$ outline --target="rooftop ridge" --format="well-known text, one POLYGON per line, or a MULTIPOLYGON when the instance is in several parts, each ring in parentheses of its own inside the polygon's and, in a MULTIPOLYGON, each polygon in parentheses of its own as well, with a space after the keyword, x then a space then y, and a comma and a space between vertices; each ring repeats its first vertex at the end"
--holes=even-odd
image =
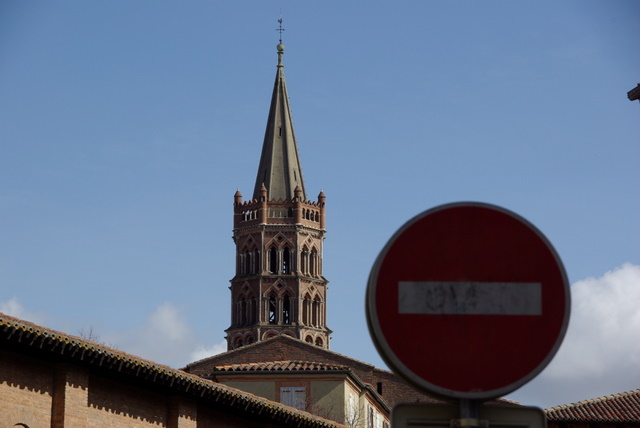
POLYGON ((192 362, 186 365, 183 369, 188 371, 189 367, 192 366, 207 362, 209 360, 223 356, 232 355, 236 353, 243 352, 254 347, 263 346, 267 343, 278 340, 290 340, 302 345, 310 347, 315 350, 319 350, 323 352, 331 354, 369 367, 373 369, 391 373, 390 371, 384 369, 378 368, 374 365, 336 352, 329 349, 321 348, 285 334, 282 334, 269 338, 265 340, 252 343, 245 346, 207 357, 203 359, 192 362))
POLYGON ((545 410, 548 419, 552 421, 606 421, 629 422, 640 422, 640 389, 634 389, 629 391, 583 400, 577 402, 551 407, 545 410))
POLYGON ((282 361, 270 361, 251 363, 247 363, 229 364, 214 366, 214 371, 258 371, 262 372, 269 371, 351 371, 350 367, 343 365, 310 361, 298 360, 284 360, 282 361))
POLYGON ((576 402, 559 405, 551 407, 545 410, 551 411, 550 410, 567 408, 576 407, 580 405, 599 402, 608 401, 613 398, 617 398, 622 397, 639 394, 640 396, 640 389, 633 390, 617 393, 602 396, 588 399, 582 400, 576 402))

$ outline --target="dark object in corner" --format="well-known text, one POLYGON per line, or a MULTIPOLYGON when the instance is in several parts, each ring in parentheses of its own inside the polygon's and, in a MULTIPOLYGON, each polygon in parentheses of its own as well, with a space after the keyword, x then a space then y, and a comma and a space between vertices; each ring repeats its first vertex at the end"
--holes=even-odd
POLYGON ((631 101, 638 100, 640 100, 640 83, 638 83, 638 85, 634 88, 631 91, 627 92, 628 99, 631 101))

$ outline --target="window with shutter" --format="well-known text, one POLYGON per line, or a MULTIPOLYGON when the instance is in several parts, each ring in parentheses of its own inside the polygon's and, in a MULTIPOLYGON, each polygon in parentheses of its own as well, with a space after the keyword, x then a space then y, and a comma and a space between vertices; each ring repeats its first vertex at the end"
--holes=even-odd
POLYGON ((354 393, 350 393, 349 397, 349 401, 348 422, 352 424, 356 421, 356 400, 355 395, 354 393))
POLYGON ((299 410, 306 410, 306 387, 280 387, 280 401, 282 404, 294 407, 299 410))
POLYGON ((371 407, 369 407, 368 416, 368 420, 367 427, 370 428, 375 428, 375 416, 374 409, 371 407))

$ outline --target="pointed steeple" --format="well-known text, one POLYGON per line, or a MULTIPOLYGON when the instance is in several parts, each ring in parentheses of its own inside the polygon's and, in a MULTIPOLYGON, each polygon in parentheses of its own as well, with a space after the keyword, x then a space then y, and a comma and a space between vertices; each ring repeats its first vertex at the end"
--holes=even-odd
POLYGON ((259 199, 261 195, 261 189, 263 185, 266 187, 268 200, 283 200, 290 201, 295 195, 294 191, 298 185, 302 192, 302 201, 306 200, 306 196, 296 141, 283 68, 282 59, 284 51, 284 45, 280 42, 277 46, 278 61, 277 70, 259 166, 253 195, 253 199, 259 199))
MULTIPOLYGON (((322 348, 329 349, 332 330, 327 325, 327 280, 323 275, 323 247, 326 230, 326 197, 321 191, 317 201, 307 200, 303 180, 282 65, 284 47, 281 40, 277 46, 278 65, 259 168, 252 199, 244 202, 239 191, 234 194, 234 218, 233 239, 236 246, 236 272, 231 281, 231 325, 226 330, 228 351, 258 341, 262 341, 281 334, 288 335, 322 348)), ((280 26, 276 31, 283 32, 282 19, 278 19, 280 26)))

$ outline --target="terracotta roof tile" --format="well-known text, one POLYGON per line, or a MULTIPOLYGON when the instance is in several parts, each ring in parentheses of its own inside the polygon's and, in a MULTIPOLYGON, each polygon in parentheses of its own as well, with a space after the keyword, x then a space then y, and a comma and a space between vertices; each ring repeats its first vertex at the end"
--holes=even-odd
POLYGON ((545 410, 549 421, 579 422, 640 422, 640 389, 611 395, 553 407, 545 410))
MULTIPOLYGON (((253 343, 231 350, 218 354, 201 359, 188 364, 188 365, 182 369, 190 372, 191 368, 207 362, 208 360, 220 358, 227 355, 229 359, 235 354, 241 354, 252 348, 257 348, 263 346, 267 343, 282 340, 287 340, 316 348, 315 346, 296 338, 284 334, 282 335, 278 335, 262 341, 257 341, 253 343)), ((391 373, 391 371, 378 368, 371 364, 328 349, 319 348, 324 353, 349 360, 360 365, 368 367, 372 370, 377 370, 388 373, 391 373)))
POLYGON ((226 372, 255 372, 253 371, 268 372, 297 371, 342 371, 351 370, 348 366, 314 362, 302 361, 297 361, 285 361, 265 362, 238 364, 215 366, 213 371, 226 372))

